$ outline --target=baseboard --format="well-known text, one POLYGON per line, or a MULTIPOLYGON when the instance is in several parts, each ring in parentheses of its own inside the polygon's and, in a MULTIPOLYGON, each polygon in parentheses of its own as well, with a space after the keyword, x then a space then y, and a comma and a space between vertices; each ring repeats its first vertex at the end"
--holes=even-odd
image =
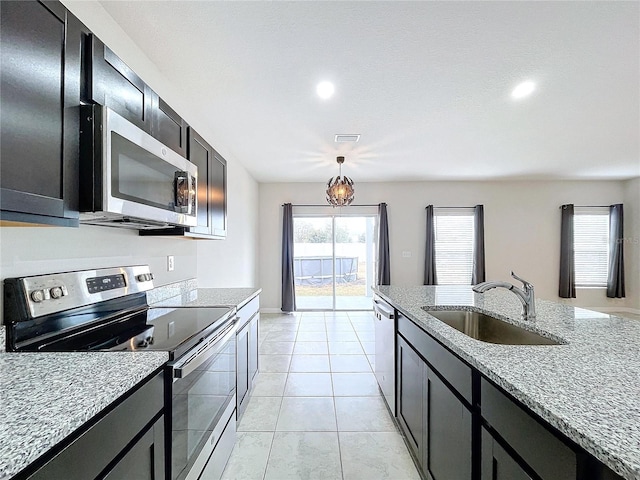
POLYGON ((607 307, 584 307, 586 308, 593 309, 604 313, 613 312, 618 312, 631 313, 636 315, 640 315, 640 309, 637 309, 629 307, 620 307, 611 306, 607 307))
POLYGON ((281 309, 277 308, 261 307, 260 310, 261 313, 270 313, 270 314, 274 313, 285 314, 281 309))

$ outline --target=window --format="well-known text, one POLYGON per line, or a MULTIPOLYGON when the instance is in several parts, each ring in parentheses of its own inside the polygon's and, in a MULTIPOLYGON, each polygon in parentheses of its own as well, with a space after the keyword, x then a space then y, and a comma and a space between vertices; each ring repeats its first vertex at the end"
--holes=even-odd
POLYGON ((609 208, 584 208, 576 207, 574 217, 574 249, 575 271, 575 287, 607 287, 609 256, 609 208))
POLYGON ((470 285, 472 276, 473 260, 474 221, 473 208, 439 209, 435 207, 434 212, 435 246, 436 272, 438 285, 449 284, 459 284, 470 285))

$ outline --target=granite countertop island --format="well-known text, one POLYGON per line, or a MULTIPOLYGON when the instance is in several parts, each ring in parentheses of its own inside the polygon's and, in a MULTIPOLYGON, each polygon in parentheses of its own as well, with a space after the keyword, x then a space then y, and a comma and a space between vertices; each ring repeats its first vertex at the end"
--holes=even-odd
POLYGON ((466 286, 410 287, 380 286, 374 290, 410 319, 487 377, 613 470, 627 479, 640 479, 640 322, 543 300, 536 300, 537 318, 533 321, 520 321, 521 303, 513 293, 498 288, 479 295, 466 286), (471 338, 438 320, 423 310, 424 306, 446 309, 455 306, 490 314, 514 324, 560 341, 562 345, 501 345, 482 342, 471 338))
POLYGON ((168 352, 80 352, 58 353, 8 353, 4 351, 5 342, 4 327, 0 326, 0 420, 0 479, 11 478, 68 436, 168 361, 168 352))

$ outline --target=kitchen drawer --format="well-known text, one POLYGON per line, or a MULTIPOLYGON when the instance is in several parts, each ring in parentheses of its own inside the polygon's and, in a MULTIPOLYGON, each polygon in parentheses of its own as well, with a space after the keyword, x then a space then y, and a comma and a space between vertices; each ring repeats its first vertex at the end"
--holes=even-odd
POLYGON ((481 413, 484 420, 543 480, 575 480, 577 473, 577 456, 574 450, 512 400, 483 378, 481 382, 481 413))
POLYGON ((242 329, 247 323, 259 310, 259 296, 258 295, 238 310, 238 315, 239 319, 238 322, 238 330, 242 329))
POLYGON ((472 368, 466 364, 414 323, 401 314, 398 314, 398 331, 418 352, 430 365, 443 378, 470 404, 472 403, 472 368))

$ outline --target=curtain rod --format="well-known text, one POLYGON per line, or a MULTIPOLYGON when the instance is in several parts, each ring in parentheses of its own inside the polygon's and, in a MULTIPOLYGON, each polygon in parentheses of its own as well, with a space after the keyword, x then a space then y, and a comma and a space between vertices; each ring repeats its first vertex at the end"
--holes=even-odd
MULTIPOLYGON (((332 207, 331 205, 327 204, 326 205, 320 204, 292 204, 292 207, 332 207)), ((378 204, 353 204, 348 206, 352 207, 377 207, 380 205, 378 204)), ((341 208, 343 207, 339 207, 337 208, 341 208)))
MULTIPOLYGON (((573 205, 575 209, 576 208, 608 208, 611 206, 609 205, 573 205)), ((563 206, 562 205, 557 208, 562 209, 563 206)))
MULTIPOLYGON (((470 209, 475 207, 474 206, 470 207, 463 207, 457 206, 459 207, 451 206, 441 207, 433 206, 434 209, 461 209, 466 208, 470 209)), ((428 206, 424 208, 428 208, 428 206)))

